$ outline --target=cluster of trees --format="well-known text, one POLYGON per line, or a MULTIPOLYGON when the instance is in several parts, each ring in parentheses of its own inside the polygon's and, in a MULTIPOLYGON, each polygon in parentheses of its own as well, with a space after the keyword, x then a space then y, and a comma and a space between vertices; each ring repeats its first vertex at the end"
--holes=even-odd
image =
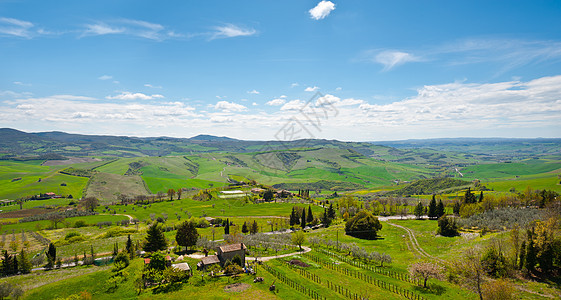
POLYGON ((1 268, 1 276, 7 276, 14 275, 19 273, 26 274, 31 272, 32 265, 28 258, 27 253, 22 249, 18 255, 10 255, 7 250, 3 250, 3 258, 1 268))
POLYGON ((156 252, 151 255, 149 264, 138 275, 135 280, 135 284, 140 294, 144 288, 153 285, 159 286, 163 284, 170 285, 188 280, 189 276, 186 272, 175 268, 166 266, 165 256, 159 252, 156 252))
POLYGON ((305 228, 307 224, 312 224, 310 223, 314 222, 314 217, 311 208, 311 206, 308 207, 307 213, 306 214, 306 209, 304 207, 294 206, 290 215, 289 219, 289 223, 292 228, 296 225, 300 225, 301 228, 305 228))
POLYGON ((375 239, 377 236, 377 232, 382 229, 382 225, 378 219, 370 211, 362 210, 353 217, 347 220, 345 226, 345 230, 346 234, 359 238, 371 239, 375 239))
POLYGON ((242 226, 242 233, 246 234, 248 233, 252 234, 252 235, 257 233, 259 230, 259 228, 256 220, 254 220, 254 221, 249 227, 247 223, 248 222, 244 222, 242 226))
POLYGON ((308 189, 299 189, 298 192, 298 197, 305 198, 310 198, 310 190, 308 189))
POLYGON ((438 226, 437 233, 443 236, 450 237, 458 236, 459 234, 459 227, 454 217, 448 217, 444 215, 438 219, 438 226))

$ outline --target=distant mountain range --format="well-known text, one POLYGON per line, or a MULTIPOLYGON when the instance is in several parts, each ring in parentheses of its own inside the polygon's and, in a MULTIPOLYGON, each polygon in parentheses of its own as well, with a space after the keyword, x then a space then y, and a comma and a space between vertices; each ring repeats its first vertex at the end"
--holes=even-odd
POLYGON ((415 151, 415 149, 428 149, 461 153, 478 154, 483 157, 494 156, 507 156, 503 159, 530 157, 534 155, 561 155, 561 139, 465 138, 454 138, 373 142, 344 142, 335 140, 315 139, 288 141, 248 141, 202 134, 189 138, 155 137, 137 137, 102 135, 91 135, 73 134, 57 131, 49 132, 29 133, 9 128, 0 128, 0 157, 7 159, 17 157, 30 158, 47 154, 56 154, 64 156, 112 156, 123 157, 146 156, 160 156, 178 154, 208 152, 220 152, 243 153, 265 151, 275 151, 306 148, 328 148, 351 149, 364 155, 381 159, 386 159, 377 155, 382 152, 396 159, 413 155, 428 155, 426 151, 415 151))

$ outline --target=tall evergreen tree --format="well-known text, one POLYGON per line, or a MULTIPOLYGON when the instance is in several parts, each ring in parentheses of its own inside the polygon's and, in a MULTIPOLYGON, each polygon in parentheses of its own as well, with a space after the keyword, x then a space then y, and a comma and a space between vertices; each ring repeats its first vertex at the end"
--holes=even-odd
POLYGON ((460 202, 455 202, 453 208, 453 212, 455 215, 459 215, 461 207, 460 202))
POLYGON ((435 195, 434 193, 428 207, 428 215, 429 219, 438 219, 437 206, 435 195))
POLYGON ((483 192, 484 191, 480 191, 480 193, 478 201, 481 202, 482 202, 484 197, 483 192))
POLYGON ((424 212, 424 208, 422 203, 420 200, 414 210, 414 213, 417 219, 421 219, 424 212))
POLYGON ((290 217, 290 226, 292 227, 299 223, 298 216, 297 218, 296 212, 294 207, 293 206, 292 211, 290 217))
POLYGON ((322 217, 321 222, 325 228, 329 227, 331 223, 331 220, 328 215, 327 209, 324 208, 324 212, 322 217))
POLYGON ((145 245, 144 245, 143 249, 148 252, 153 252, 167 249, 167 243, 164 235, 157 222, 148 228, 147 232, 146 241, 145 245))
POLYGON ((328 210, 328 215, 329 219, 333 220, 336 219, 336 212, 333 207, 333 203, 331 203, 328 210))
POLYGON ((56 261, 56 248, 51 242, 48 247, 47 254, 46 252, 47 257, 52 257, 50 258, 54 261, 52 262, 56 261))
POLYGON ((464 203, 467 204, 475 203, 476 201, 475 195, 471 192, 471 188, 469 186, 465 193, 464 198, 464 203))
POLYGON ((229 219, 227 219, 226 224, 226 226, 224 228, 224 234, 229 235, 230 233, 230 224, 229 219))
POLYGON ((27 255, 24 250, 23 247, 20 252, 19 259, 19 270, 22 274, 26 274, 30 273, 32 268, 32 264, 31 263, 27 257, 27 255))
POLYGON ((308 211, 307 217, 306 219, 307 223, 309 223, 313 222, 314 219, 312 211, 311 206, 309 206, 308 211))
POLYGON ((7 250, 5 250, 3 251, 2 270, 2 274, 3 276, 7 276, 11 275, 13 271, 12 258, 10 254, 8 254, 7 250))
POLYGON ((306 213, 305 209, 302 210, 301 225, 300 223, 301 228, 305 228, 306 224, 306 213))
POLYGON ((112 252, 113 257, 116 257, 119 252, 118 248, 118 244, 116 241, 114 245, 113 254, 112 252))
POLYGON ((530 272, 534 271, 536 263, 537 263, 537 255, 534 241, 533 236, 533 232, 530 230, 528 230, 527 239, 528 239, 527 248, 526 246, 525 265, 526 269, 530 272))
POLYGON ((439 218, 443 216, 444 214, 445 216, 445 209, 444 205, 441 198, 440 200, 439 198, 439 201, 437 207, 437 218, 439 218))
POLYGON ((129 233, 128 238, 126 244, 126 251, 131 259, 134 258, 134 246, 130 236, 130 234, 129 233))
POLYGON ((258 225, 255 219, 250 229, 250 233, 253 234, 254 234, 258 233, 259 227, 258 229, 258 225))
POLYGON ((243 225, 242 226, 242 233, 247 234, 249 232, 249 228, 248 227, 247 222, 244 221, 243 225))

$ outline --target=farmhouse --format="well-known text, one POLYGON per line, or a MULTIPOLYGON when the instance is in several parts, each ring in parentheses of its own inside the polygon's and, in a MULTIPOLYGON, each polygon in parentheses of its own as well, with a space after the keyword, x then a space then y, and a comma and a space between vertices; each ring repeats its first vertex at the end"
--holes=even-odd
POLYGON ((217 247, 216 251, 216 255, 207 256, 202 258, 200 262, 197 265, 198 269, 204 269, 208 266, 219 263, 223 267, 227 261, 231 261, 237 254, 241 259, 242 265, 245 265, 245 256, 247 251, 247 247, 242 243, 237 243, 235 244, 231 244, 217 247))

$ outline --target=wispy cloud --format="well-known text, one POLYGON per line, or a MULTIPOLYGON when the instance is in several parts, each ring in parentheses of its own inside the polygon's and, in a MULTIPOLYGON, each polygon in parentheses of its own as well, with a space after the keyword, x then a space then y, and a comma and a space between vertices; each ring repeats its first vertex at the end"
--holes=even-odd
POLYGON ((397 66, 410 62, 421 61, 421 58, 406 52, 396 51, 383 51, 374 56, 374 61, 383 65, 385 71, 389 70, 397 66))
POLYGON ((222 26, 217 26, 213 28, 215 30, 211 34, 210 40, 214 40, 212 39, 229 38, 243 36, 251 36, 257 34, 256 30, 252 28, 243 28, 233 24, 226 24, 222 26))
POLYGON ((144 84, 145 87, 157 89, 161 89, 164 87, 160 86, 155 86, 151 84, 144 84))
POLYGON ((383 70, 387 71, 404 64, 412 62, 428 62, 453 66, 486 63, 495 63, 499 65, 497 75, 512 69, 531 64, 538 64, 546 61, 561 60, 561 42, 557 41, 511 39, 497 38, 468 38, 454 41, 435 46, 422 47, 414 51, 408 50, 399 50, 379 49, 367 50, 362 53, 362 60, 369 61, 383 65, 383 70))
POLYGON ((304 90, 307 92, 314 92, 320 89, 318 88, 320 87, 314 86, 312 87, 308 87, 304 90))
POLYGON ((34 27, 34 24, 30 22, 12 18, 6 18, 2 17, 0 20, 0 35, 15 36, 25 38, 30 38, 36 33, 31 31, 31 28, 34 27))
POLYGON ((155 94, 149 95, 141 93, 122 92, 121 94, 113 96, 107 96, 106 99, 113 100, 150 100, 164 98, 164 96, 159 94, 155 94))
POLYGON ((312 19, 318 20, 326 18, 334 9, 335 11, 335 5, 333 2, 329 1, 321 1, 313 8, 309 10, 309 13, 312 19))
POLYGON ((158 41, 172 38, 181 37, 181 35, 167 29, 161 24, 147 22, 142 20, 120 19, 121 20, 105 21, 99 21, 89 24, 84 25, 85 29, 82 33, 82 37, 88 36, 109 35, 115 35, 117 34, 134 36, 158 41))
POLYGON ((254 90, 249 91, 246 93, 251 94, 260 94, 260 92, 254 89, 254 90))
POLYGON ((113 78, 111 75, 103 75, 97 78, 100 80, 109 80, 113 78))

